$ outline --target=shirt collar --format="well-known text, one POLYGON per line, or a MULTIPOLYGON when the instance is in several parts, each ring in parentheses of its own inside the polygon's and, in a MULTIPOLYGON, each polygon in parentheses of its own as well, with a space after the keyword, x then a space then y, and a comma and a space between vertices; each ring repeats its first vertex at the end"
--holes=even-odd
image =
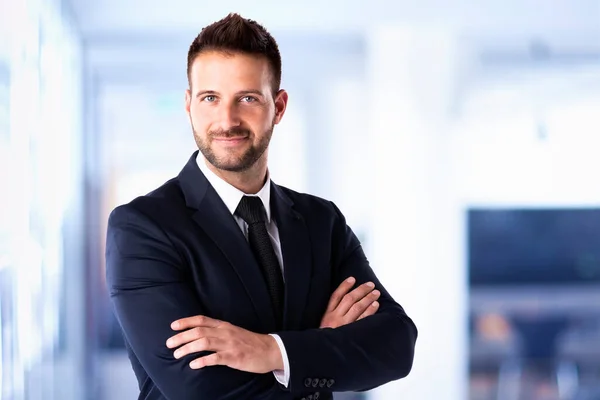
POLYGON ((266 211, 267 222, 270 222, 271 218, 270 201, 270 194, 271 182, 269 173, 267 170, 267 178, 265 183, 258 193, 254 194, 246 194, 233 186, 218 176, 207 166, 207 162, 201 152, 199 152, 196 158, 197 165, 223 201, 233 216, 241 200, 244 195, 252 196, 256 196, 260 198, 266 211))

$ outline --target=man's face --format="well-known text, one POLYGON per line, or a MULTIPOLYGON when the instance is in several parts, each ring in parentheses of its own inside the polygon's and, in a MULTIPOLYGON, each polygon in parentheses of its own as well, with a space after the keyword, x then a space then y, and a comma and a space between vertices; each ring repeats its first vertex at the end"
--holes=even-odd
POLYGON ((186 108, 198 147, 207 160, 215 167, 222 170, 238 172, 247 170, 263 157, 267 158, 267 150, 275 124, 279 123, 284 113, 287 101, 287 94, 282 90, 274 97, 272 86, 272 75, 266 58, 238 53, 228 54, 216 51, 207 51, 199 54, 193 63, 190 73, 190 90, 186 90, 186 108))

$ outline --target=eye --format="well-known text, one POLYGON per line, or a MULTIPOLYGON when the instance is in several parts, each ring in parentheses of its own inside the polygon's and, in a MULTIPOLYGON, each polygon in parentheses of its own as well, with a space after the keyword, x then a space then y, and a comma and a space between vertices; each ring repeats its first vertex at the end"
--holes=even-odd
POLYGON ((244 102, 251 103, 257 101, 257 99, 255 97, 251 96, 245 96, 240 99, 244 102))
POLYGON ((207 102, 212 102, 216 101, 216 96, 212 95, 208 95, 206 96, 201 100, 207 102))

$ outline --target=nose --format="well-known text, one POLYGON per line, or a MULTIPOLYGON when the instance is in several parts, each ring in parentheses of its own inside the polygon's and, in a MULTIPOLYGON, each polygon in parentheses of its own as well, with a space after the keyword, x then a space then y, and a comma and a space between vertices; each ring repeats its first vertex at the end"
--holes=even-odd
POLYGON ((235 127, 239 127, 241 125, 241 121, 238 109, 235 104, 223 104, 219 111, 219 127, 224 130, 228 130, 235 127))

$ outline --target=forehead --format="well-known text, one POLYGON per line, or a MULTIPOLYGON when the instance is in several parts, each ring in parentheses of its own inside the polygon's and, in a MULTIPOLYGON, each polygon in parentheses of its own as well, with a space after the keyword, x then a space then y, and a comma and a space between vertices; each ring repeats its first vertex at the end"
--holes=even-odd
POLYGON ((229 53, 217 51, 207 51, 199 54, 195 59, 190 70, 190 81, 194 87, 209 90, 217 90, 219 86, 225 88, 235 86, 252 86, 261 87, 270 83, 271 75, 268 62, 265 57, 240 53, 229 53))

